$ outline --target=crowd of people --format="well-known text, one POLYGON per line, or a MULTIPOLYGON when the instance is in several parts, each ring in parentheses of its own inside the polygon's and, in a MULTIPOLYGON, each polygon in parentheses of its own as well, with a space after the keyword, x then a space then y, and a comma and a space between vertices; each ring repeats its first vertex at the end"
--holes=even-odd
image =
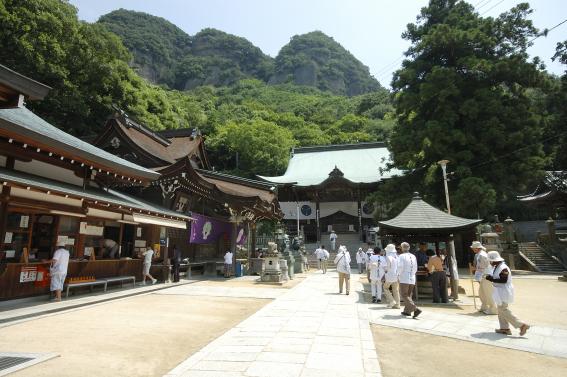
MULTIPOLYGON (((442 251, 436 251, 427 248, 427 243, 420 243, 417 250, 412 251, 409 243, 403 242, 398 246, 389 243, 384 249, 379 247, 369 248, 365 251, 360 247, 355 256, 359 274, 366 272, 370 287, 373 303, 382 303, 383 298, 388 308, 399 309, 403 307, 400 315, 417 318, 422 312, 412 300, 417 280, 417 275, 426 276, 431 283, 434 303, 447 303, 449 299, 447 281, 449 277, 447 259, 442 251)), ((474 274, 474 278, 479 284, 479 294, 481 305, 479 312, 486 315, 498 315, 500 327, 494 331, 500 334, 511 335, 510 325, 518 328, 522 337, 531 326, 517 319, 508 308, 513 301, 514 291, 510 269, 497 251, 488 251, 476 240, 470 247, 475 256, 471 270, 474 274)), ((351 256, 345 245, 339 245, 334 261, 339 277, 339 295, 345 290, 346 294, 350 294, 351 256)), ((327 272, 326 262, 330 256, 322 244, 315 252, 321 271, 327 272)))

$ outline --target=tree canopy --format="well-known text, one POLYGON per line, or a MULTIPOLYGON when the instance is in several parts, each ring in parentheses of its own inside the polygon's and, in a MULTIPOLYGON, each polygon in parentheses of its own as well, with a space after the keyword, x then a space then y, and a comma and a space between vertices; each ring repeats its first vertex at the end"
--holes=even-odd
POLYGON ((456 209, 458 213, 470 215, 470 208, 481 205, 476 212, 486 212, 494 206, 493 193, 502 201, 514 199, 515 195, 526 190, 528 184, 535 181, 547 162, 540 139, 544 131, 536 108, 528 95, 530 89, 543 87, 545 77, 538 60, 528 61, 527 49, 529 42, 538 32, 527 18, 531 11, 527 4, 520 4, 496 18, 480 16, 469 3, 455 0, 431 0, 428 6, 423 8, 415 23, 409 24, 403 37, 411 42, 401 69, 395 73, 392 83, 396 118, 390 142, 394 166, 405 170, 441 205, 443 192, 438 185, 441 179, 438 161, 444 159, 450 160, 452 190, 462 203, 456 209))

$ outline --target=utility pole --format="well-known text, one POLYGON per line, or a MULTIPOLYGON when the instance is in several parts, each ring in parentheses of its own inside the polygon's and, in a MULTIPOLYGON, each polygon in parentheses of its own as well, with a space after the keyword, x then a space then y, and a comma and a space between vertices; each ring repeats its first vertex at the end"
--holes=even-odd
MULTIPOLYGON (((450 241, 447 246, 448 246, 450 259, 449 263, 451 280, 451 293, 454 300, 458 299, 459 276, 458 273, 457 264, 454 241, 452 235, 450 241)), ((446 170, 449 160, 441 160, 437 162, 442 167, 446 205, 448 214, 451 214, 451 210, 449 196, 447 175, 446 170)))

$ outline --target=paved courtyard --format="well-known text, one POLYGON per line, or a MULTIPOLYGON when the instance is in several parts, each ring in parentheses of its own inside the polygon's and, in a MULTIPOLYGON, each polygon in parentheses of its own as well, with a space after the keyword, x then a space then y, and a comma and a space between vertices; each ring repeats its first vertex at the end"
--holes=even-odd
MULTIPOLYGON (((511 308, 533 325, 527 335, 506 337, 494 334, 497 317, 477 315, 465 296, 462 305, 450 307, 423 306, 424 312, 417 320, 401 317, 400 310, 388 309, 384 305, 367 303, 368 295, 363 292, 364 277, 353 273, 351 295, 338 295, 338 274, 331 270, 325 275, 318 272, 300 275, 287 287, 257 284, 255 277, 185 281, 183 285, 142 287, 98 296, 82 296, 65 301, 60 311, 54 311, 58 304, 48 303, 29 304, 0 312, 0 352, 37 352, 59 356, 13 374, 17 376, 74 376, 78 373, 93 376, 158 376, 215 377, 257 376, 394 377, 421 376, 424 370, 450 364, 473 372, 476 359, 482 355, 512 360, 515 370, 541 370, 550 376, 561 375, 567 366, 567 326, 562 317, 567 306, 562 300, 567 285, 545 276, 518 279, 518 303, 511 308), (547 301, 555 316, 541 317, 542 309, 532 310, 535 294, 528 287, 557 298, 554 302, 544 297, 538 305, 547 301), (85 356, 96 353, 96 358, 85 356)), ((482 374, 505 376, 507 371, 490 370, 482 374)), ((444 374, 438 376, 452 376, 452 372, 444 374)))

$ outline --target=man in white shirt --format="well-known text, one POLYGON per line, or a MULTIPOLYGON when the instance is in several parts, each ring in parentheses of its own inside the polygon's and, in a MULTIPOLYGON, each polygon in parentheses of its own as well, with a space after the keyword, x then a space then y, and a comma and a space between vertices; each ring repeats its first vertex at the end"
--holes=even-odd
POLYGON ((398 258, 396 249, 394 244, 388 244, 385 249, 386 255, 385 282, 383 288, 387 303, 391 307, 395 309, 400 309, 400 298, 398 278, 398 262, 397 260, 398 258), (392 293, 390 292, 390 288, 392 289, 392 293))
POLYGON ((61 301, 61 293, 63 289, 64 284, 68 268, 69 258, 69 251, 65 249, 66 243, 63 241, 58 241, 56 245, 57 249, 54 253, 53 257, 50 261, 51 264, 50 269, 50 275, 51 279, 50 286, 50 290, 55 293, 54 301, 61 301))
POLYGON ((344 283, 346 282, 346 294, 349 295, 350 287, 350 272, 351 274, 350 265, 351 259, 350 254, 347 250, 345 246, 340 246, 338 250, 339 251, 334 261, 336 265, 337 271, 339 275, 339 294, 343 293, 342 292, 344 283))
POLYGON ((230 277, 232 272, 233 258, 233 254, 229 249, 224 256, 224 275, 225 279, 230 277))
POLYGON ((416 282, 416 274, 418 267, 416 258, 413 254, 409 253, 410 245, 406 242, 401 243, 401 250, 402 254, 398 256, 398 274, 400 289, 400 294, 405 304, 404 309, 400 314, 407 316, 411 316, 413 311, 413 318, 417 318, 422 311, 416 307, 412 299, 413 292, 416 282))
POLYGON ((334 251, 336 250, 336 241, 338 237, 334 230, 332 230, 329 237, 330 239, 331 246, 331 250, 334 251))
POLYGON ((361 274, 363 273, 367 263, 367 256, 365 252, 364 252, 362 248, 359 248, 357 253, 356 255, 356 259, 358 267, 358 271, 360 275, 361 274))
MULTIPOLYGON (((151 248, 149 248, 142 254, 144 258, 143 263, 143 272, 142 285, 146 285, 146 277, 147 277, 151 280, 152 284, 154 284, 158 281, 150 274, 150 270, 153 257, 155 251, 151 248)), ((154 247, 156 247, 155 244, 154 247)))
POLYGON ((370 271, 370 279, 372 298, 372 303, 380 303, 382 295, 382 279, 385 273, 385 269, 386 259, 381 255, 382 251, 379 247, 374 247, 374 255, 371 256, 369 261, 370 271))
POLYGON ((474 272, 475 280, 480 283, 479 294, 481 305, 480 312, 489 315, 493 315, 497 314, 497 308, 494 302, 493 295, 493 287, 491 282, 486 279, 486 276, 492 276, 493 269, 489 261, 486 250, 479 241, 474 241, 470 247, 475 254, 474 263, 474 272))
POLYGON ((327 266, 326 266, 329 256, 330 256, 328 252, 322 244, 320 248, 316 250, 316 256, 318 260, 319 264, 319 269, 321 269, 324 275, 327 271, 327 266))

